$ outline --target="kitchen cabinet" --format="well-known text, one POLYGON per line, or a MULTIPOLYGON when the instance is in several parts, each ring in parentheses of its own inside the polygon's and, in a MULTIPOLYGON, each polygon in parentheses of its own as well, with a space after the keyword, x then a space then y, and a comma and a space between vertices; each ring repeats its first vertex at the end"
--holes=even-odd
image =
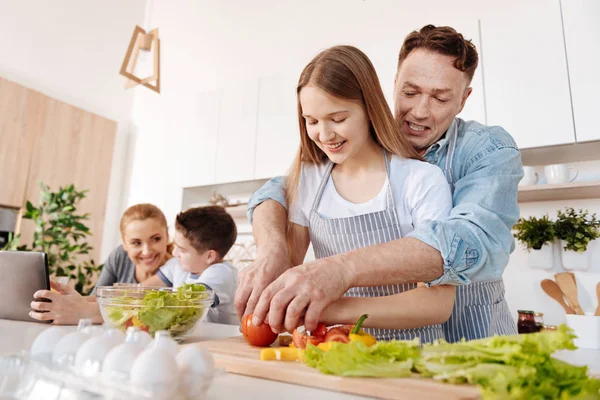
POLYGON ((260 78, 259 89, 258 116, 256 138, 256 154, 255 179, 268 178, 285 174, 293 162, 299 146, 299 128, 296 91, 297 77, 291 76, 275 76, 275 77, 260 78))
POLYGON ((254 179, 254 173, 256 149, 256 134, 258 99, 258 79, 235 83, 233 86, 224 89, 219 112, 219 116, 215 168, 215 182, 220 183, 241 181, 254 179))
MULTIPOLYGON (((80 202, 79 213, 90 213, 90 218, 87 224, 93 234, 88 240, 93 249, 90 257, 98 262, 102 241, 106 205, 116 130, 115 122, 38 93, 31 91, 36 94, 36 104, 28 103, 36 108, 35 114, 40 117, 34 130, 36 136, 30 154, 31 162, 27 182, 25 199, 37 203, 39 196, 39 183, 42 182, 52 189, 71 184, 79 190, 89 190, 86 198, 80 202)), ((24 243, 30 243, 35 227, 31 220, 22 220, 21 233, 24 243)))
MULTIPOLYGON (((177 162, 179 162, 182 186, 187 187, 201 186, 215 183, 216 154, 217 146, 219 123, 219 118, 223 95, 223 90, 214 90, 197 94, 196 98, 195 117, 193 132, 181 139, 182 146, 178 146, 177 152, 179 155, 177 162)), ((223 157, 227 153, 222 153, 223 157)))
POLYGON ((34 124, 39 118, 37 106, 38 102, 36 97, 41 95, 13 82, 0 78, 0 174, 2 181, 0 188, 0 206, 19 208, 24 204, 30 160, 30 154, 35 134, 34 124))
POLYGON ((561 4, 563 14, 564 30, 573 108, 576 138, 579 143, 592 140, 600 140, 600 126, 597 120, 600 86, 600 0, 562 0, 561 4))
MULTIPOLYGON (((39 187, 40 181, 54 189, 73 183, 79 190, 89 189, 88 197, 82 201, 78 211, 91 214, 87 223, 94 235, 88 240, 94 248, 90 256, 97 262, 101 247, 107 198, 116 129, 115 122, 51 98, 43 94, 4 79, 0 80, 0 171, 3 178, 0 187, 0 205, 22 208, 28 200, 37 205, 39 197, 39 187)), ((23 244, 31 244, 35 227, 31 220, 23 220, 19 226, 23 244)))
POLYGON ((509 0, 496 4, 489 4, 481 15, 481 30, 483 70, 486 97, 487 125, 499 125, 505 128, 515 139, 520 148, 556 145, 575 142, 575 137, 571 107, 566 58, 559 0, 509 0))

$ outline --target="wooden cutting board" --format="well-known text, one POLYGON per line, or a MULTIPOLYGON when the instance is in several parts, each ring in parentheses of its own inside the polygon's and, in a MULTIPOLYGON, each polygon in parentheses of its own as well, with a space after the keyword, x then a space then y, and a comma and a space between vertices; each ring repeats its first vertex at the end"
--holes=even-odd
POLYGON ((429 379, 411 378, 359 378, 341 377, 326 375, 299 362, 273 361, 263 361, 259 359, 260 348, 249 346, 243 337, 235 337, 187 344, 184 346, 198 346, 211 352, 215 360, 216 366, 223 369, 227 372, 266 379, 365 396, 391 400, 402 399, 480 399, 479 389, 468 385, 454 385, 438 383, 429 379))

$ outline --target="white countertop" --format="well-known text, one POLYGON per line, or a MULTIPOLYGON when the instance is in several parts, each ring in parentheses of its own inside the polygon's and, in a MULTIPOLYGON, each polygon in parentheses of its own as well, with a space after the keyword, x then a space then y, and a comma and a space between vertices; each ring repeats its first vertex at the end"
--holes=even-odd
MULTIPOLYGON (((232 374, 224 373, 215 379, 207 395, 207 399, 223 400, 228 399, 239 399, 241 394, 250 399, 260 398, 264 400, 271 399, 293 399, 304 400, 308 398, 349 400, 364 399, 364 397, 351 395, 290 384, 232 374)), ((28 350, 36 336, 50 325, 38 323, 12 321, 0 319, 0 354, 14 353, 24 350, 28 350)), ((206 323, 201 323, 184 343, 236 336, 241 335, 237 326, 206 323)), ((592 373, 600 376, 600 350, 579 349, 574 351, 558 351, 556 357, 573 364, 580 365, 588 365, 592 373)), ((67 327, 74 330, 76 327, 67 327)))

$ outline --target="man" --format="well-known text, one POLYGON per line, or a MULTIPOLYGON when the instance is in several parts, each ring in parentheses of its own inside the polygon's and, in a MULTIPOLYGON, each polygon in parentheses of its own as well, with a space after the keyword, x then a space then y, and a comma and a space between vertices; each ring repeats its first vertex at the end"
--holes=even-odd
POLYGON ((441 221, 431 221, 419 227, 408 236, 397 240, 314 261, 291 268, 286 241, 286 205, 281 179, 276 177, 254 195, 249 205, 249 217, 254 217, 253 229, 258 251, 256 261, 240 274, 235 303, 238 315, 254 312, 253 323, 258 324, 268 316, 268 321, 274 331, 291 330, 303 322, 308 330, 315 329, 321 312, 328 305, 340 298, 350 287, 426 282, 427 286, 443 284, 458 285, 452 317, 444 325, 445 338, 451 343, 464 337, 469 340, 499 334, 516 334, 516 328, 505 301, 502 275, 514 246, 511 228, 518 219, 517 188, 523 173, 520 153, 512 137, 500 127, 488 127, 472 121, 466 122, 457 118, 471 92, 470 83, 478 63, 476 47, 451 28, 428 25, 408 35, 400 51, 394 94, 396 118, 401 127, 401 131, 426 160, 442 168, 453 191, 453 208, 449 217, 441 221))

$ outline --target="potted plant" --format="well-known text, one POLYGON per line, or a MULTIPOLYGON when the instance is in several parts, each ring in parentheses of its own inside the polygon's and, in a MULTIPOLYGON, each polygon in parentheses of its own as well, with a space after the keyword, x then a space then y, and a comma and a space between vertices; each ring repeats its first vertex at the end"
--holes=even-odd
POLYGON ((532 268, 549 269, 553 268, 553 257, 554 245, 553 243, 555 235, 554 228, 554 224, 546 215, 540 218, 534 217, 526 218, 520 218, 513 228, 515 232, 514 237, 525 246, 528 251, 528 263, 532 268))
POLYGON ((600 237, 600 223, 597 219, 595 214, 591 214, 586 210, 582 210, 576 211, 572 208, 566 208, 564 213, 558 209, 558 215, 555 224, 555 232, 556 238, 560 240, 561 246, 561 258, 564 269, 572 269, 583 270, 589 268, 590 264, 590 254, 586 251, 590 242, 600 237))
POLYGON ((96 265, 94 260, 89 259, 88 255, 92 248, 85 239, 91 235, 89 228, 84 224, 89 218, 89 214, 81 214, 77 212, 78 203, 86 196, 87 190, 79 191, 72 185, 61 187, 55 193, 46 186, 40 183, 40 207, 35 207, 31 202, 27 202, 23 218, 33 220, 36 227, 31 247, 24 245, 20 245, 20 235, 12 236, 3 250, 36 251, 45 252, 48 256, 49 272, 51 277, 68 277, 74 284, 75 289, 82 294, 87 294, 93 289, 93 284, 103 265, 96 265))

